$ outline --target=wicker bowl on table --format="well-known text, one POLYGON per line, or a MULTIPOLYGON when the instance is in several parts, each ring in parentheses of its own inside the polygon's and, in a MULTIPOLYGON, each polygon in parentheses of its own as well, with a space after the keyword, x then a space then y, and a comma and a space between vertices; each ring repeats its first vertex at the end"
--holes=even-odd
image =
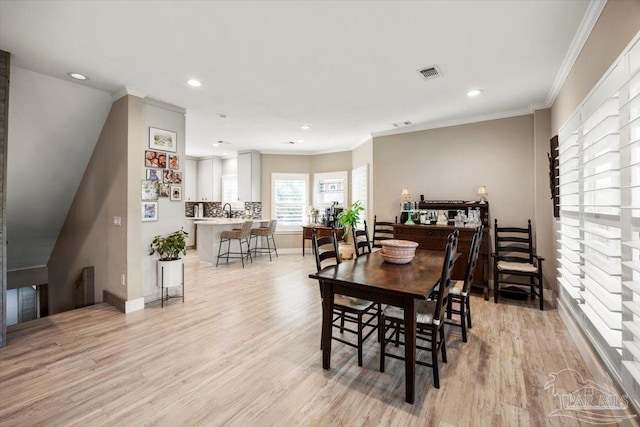
POLYGON ((380 242, 382 246, 381 253, 382 258, 387 262, 397 264, 405 264, 411 262, 415 255, 415 251, 418 246, 418 243, 413 241, 392 239, 390 240, 385 240, 380 242))

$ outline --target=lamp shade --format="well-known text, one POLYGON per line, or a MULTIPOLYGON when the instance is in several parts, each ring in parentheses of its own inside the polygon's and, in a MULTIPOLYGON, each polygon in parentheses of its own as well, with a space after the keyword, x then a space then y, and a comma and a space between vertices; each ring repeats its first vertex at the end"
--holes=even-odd
POLYGON ((409 197, 411 194, 408 188, 403 188, 401 196, 407 198, 405 197, 409 197))
POLYGON ((480 196, 484 196, 488 195, 487 189, 486 186, 479 186, 477 194, 480 196))

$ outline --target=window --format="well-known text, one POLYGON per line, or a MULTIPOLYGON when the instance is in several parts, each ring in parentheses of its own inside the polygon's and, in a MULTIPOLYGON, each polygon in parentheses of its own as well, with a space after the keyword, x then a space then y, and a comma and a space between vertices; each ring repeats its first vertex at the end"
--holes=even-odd
POLYGON ((300 227, 306 223, 307 210, 309 201, 308 191, 309 181, 309 174, 272 173, 272 178, 272 218, 278 220, 277 229, 283 231, 300 231, 300 227))
POLYGON ((560 129, 558 150, 559 167, 560 219, 558 223, 558 271, 561 299, 625 390, 630 398, 639 404, 638 390, 640 386, 640 42, 634 45, 622 55, 594 88, 569 121, 560 129))
POLYGON ((222 203, 238 203, 238 184, 236 175, 223 175, 221 179, 222 181, 222 203))
POLYGON ((346 202, 347 202, 346 193, 348 177, 346 171, 336 172, 318 173, 314 174, 314 207, 321 209, 329 208, 333 202, 338 202, 338 205, 345 206, 346 202))
POLYGON ((361 201, 362 205, 365 209, 362 213, 358 224, 357 225, 358 228, 363 228, 366 217, 367 211, 368 182, 368 165, 364 165, 360 167, 352 170, 352 203, 356 201, 361 201))

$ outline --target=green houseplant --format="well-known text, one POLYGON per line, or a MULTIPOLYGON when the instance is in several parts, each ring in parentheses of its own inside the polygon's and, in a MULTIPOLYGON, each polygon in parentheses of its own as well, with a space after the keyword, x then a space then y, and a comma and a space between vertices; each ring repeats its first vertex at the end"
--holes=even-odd
POLYGON ((182 229, 181 229, 166 236, 156 235, 149 247, 149 255, 157 254, 160 261, 167 261, 180 259, 180 254, 186 255, 186 238, 189 234, 182 229))
POLYGON ((360 220, 360 216, 364 209, 362 202, 358 200, 353 203, 350 207, 344 209, 339 213, 338 217, 338 221, 341 226, 345 227, 344 237, 346 241, 349 236, 349 232, 355 227, 356 227, 360 220))
POLYGON ((189 234, 182 229, 165 236, 156 235, 149 247, 149 255, 157 254, 159 258, 157 265, 157 286, 163 289, 183 285, 184 281, 184 265, 180 255, 186 255, 186 238, 189 234))

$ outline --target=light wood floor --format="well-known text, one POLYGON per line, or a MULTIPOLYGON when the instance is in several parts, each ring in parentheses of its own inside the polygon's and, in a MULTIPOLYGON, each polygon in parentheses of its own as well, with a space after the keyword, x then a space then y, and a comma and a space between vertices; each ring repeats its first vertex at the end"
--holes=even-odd
MULTIPOLYGON (((108 425, 152 425, 173 426, 214 425, 252 426, 343 425, 497 426, 580 425, 574 420, 547 417, 558 406, 556 398, 543 388, 550 373, 571 367, 587 378, 592 378, 554 308, 540 313, 535 304, 525 307, 512 303, 495 305, 475 296, 472 301, 473 323, 468 343, 462 343, 458 328, 448 333, 447 348, 449 362, 441 367, 441 390, 433 388, 430 368, 417 367, 416 404, 405 404, 403 362, 388 358, 386 373, 378 372, 379 352, 374 337, 367 342, 363 368, 357 366, 355 349, 334 342, 331 371, 322 370, 319 346, 321 313, 318 284, 306 276, 315 269, 312 256, 282 255, 271 263, 264 255, 243 270, 238 263, 213 268, 190 256, 187 261, 186 303, 173 299, 163 310, 158 302, 148 305, 145 310, 125 315, 104 304, 64 313, 10 328, 7 347, 0 349, 0 426, 70 425, 95 426, 108 425)), ((564 384, 569 391, 577 390, 577 384, 564 384)))

